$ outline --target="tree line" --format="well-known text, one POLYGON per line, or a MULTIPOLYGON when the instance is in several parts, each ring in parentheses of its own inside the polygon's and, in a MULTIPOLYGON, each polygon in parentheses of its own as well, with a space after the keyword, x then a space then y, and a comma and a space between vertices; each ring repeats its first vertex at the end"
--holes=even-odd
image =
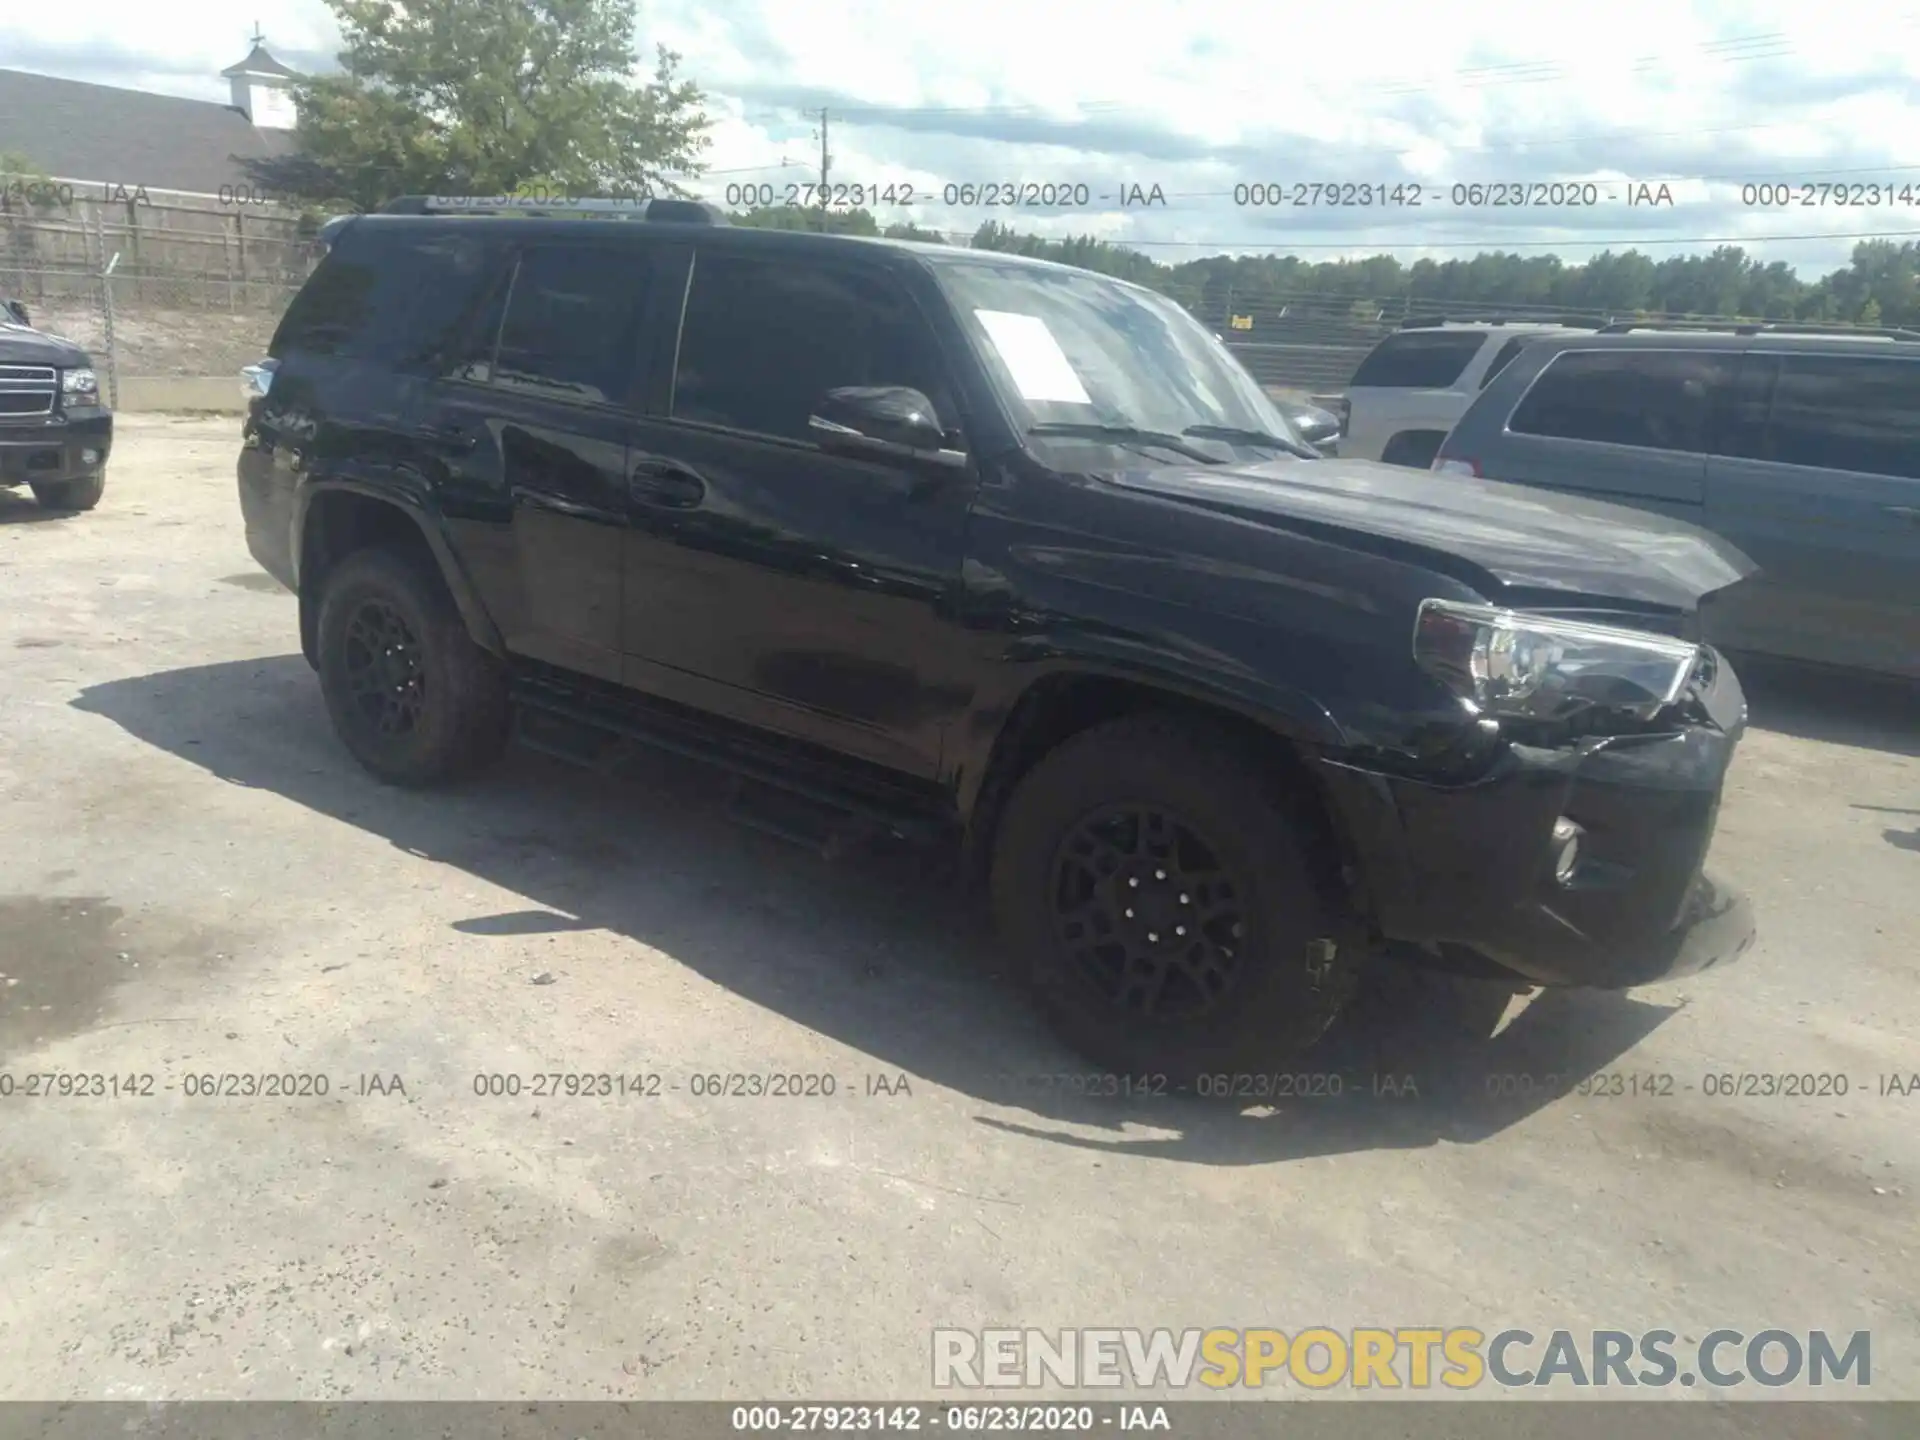
MULTIPOLYGON (((1112 275, 1165 293, 1191 308, 1215 317, 1318 296, 1367 308, 1393 302, 1612 315, 1725 316, 1871 326, 1920 326, 1920 243, 1869 240, 1855 244, 1850 264, 1814 280, 1801 279, 1783 262, 1764 262, 1737 246, 1658 260, 1634 250, 1602 253, 1578 263, 1552 255, 1521 255, 1492 250, 1467 258, 1405 262, 1386 254, 1358 260, 1316 261, 1285 255, 1219 255, 1169 264, 1115 242, 1089 236, 1047 239, 988 220, 968 240, 972 247, 1050 260, 1112 275)), ((939 241, 943 235, 908 224, 881 225, 870 212, 773 207, 730 215, 733 224, 939 241)))

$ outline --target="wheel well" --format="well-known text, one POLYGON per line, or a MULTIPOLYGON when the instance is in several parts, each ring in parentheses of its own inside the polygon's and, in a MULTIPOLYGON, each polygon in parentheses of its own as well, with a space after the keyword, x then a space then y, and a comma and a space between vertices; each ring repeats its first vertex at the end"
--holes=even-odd
POLYGON ((394 550, 416 559, 428 573, 439 575, 437 559, 420 527, 406 511, 392 503, 349 492, 333 491, 314 497, 303 525, 299 573, 300 628, 303 653, 311 664, 316 662, 319 598, 328 575, 344 559, 357 551, 376 547, 394 550))
POLYGON ((1399 464, 1421 467, 1429 466, 1449 432, 1440 430, 1407 430, 1397 432, 1391 436, 1383 448, 1381 455, 1382 463, 1399 464))
POLYGON ((1370 916, 1371 908, 1360 891, 1358 870, 1329 798, 1297 745, 1287 737, 1231 710, 1147 685, 1099 676, 1058 676, 1041 680, 1023 695, 1001 729, 968 821, 966 866, 968 877, 977 882, 985 877, 1001 815, 1020 780, 1046 756, 1069 739, 1097 725, 1145 711, 1169 714, 1215 731, 1249 756, 1261 775, 1277 789, 1301 798, 1330 853, 1337 856, 1350 903, 1370 916))

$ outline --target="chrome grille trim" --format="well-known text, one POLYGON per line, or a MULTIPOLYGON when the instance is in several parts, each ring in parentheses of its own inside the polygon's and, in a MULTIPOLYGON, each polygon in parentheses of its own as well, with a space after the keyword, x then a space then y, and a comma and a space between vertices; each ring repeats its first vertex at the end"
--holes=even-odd
POLYGON ((0 414, 11 416, 51 415, 58 395, 58 371, 52 366, 0 365, 0 414))

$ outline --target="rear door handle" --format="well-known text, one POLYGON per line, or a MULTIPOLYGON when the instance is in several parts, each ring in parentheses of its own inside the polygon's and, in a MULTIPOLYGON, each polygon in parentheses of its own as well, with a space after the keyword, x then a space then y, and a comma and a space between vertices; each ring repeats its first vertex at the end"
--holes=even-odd
POLYGON ((693 508, 705 499, 706 487, 704 481, 694 472, 675 462, 662 460, 646 460, 635 464, 630 484, 633 498, 640 503, 671 508, 693 508))

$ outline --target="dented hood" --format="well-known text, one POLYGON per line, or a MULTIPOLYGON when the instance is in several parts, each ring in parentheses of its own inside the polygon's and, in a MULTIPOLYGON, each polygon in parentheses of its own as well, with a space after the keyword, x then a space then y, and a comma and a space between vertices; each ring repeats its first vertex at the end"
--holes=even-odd
POLYGON ((1444 563, 1449 556, 1506 589, 1622 600, 1692 612, 1704 596, 1736 583, 1756 568, 1737 548, 1695 526, 1653 513, 1528 487, 1359 460, 1277 460, 1260 464, 1134 469, 1105 477, 1118 487, 1217 510, 1388 555, 1444 563))

